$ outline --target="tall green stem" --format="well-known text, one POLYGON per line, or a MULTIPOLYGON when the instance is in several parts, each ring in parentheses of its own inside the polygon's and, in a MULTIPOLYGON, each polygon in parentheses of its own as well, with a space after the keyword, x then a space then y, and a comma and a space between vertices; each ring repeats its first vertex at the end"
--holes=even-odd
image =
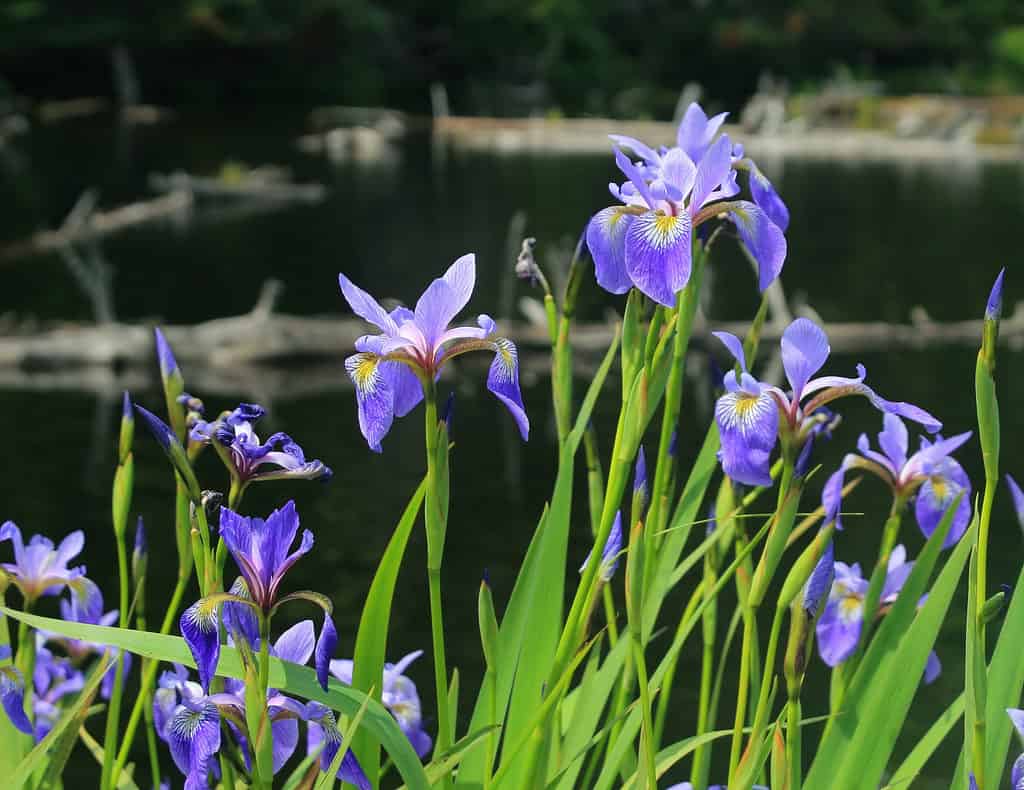
MULTIPOLYGON (((123 651, 119 651, 115 667, 114 683, 109 702, 104 739, 104 758, 101 775, 101 788, 111 788, 110 778, 114 766, 115 752, 114 745, 117 738, 123 692, 124 655, 123 651)), ((125 536, 123 532, 115 535, 119 578, 119 623, 121 628, 128 628, 129 600, 128 602, 129 574, 125 536)))
POLYGON ((652 715, 652 706, 646 662, 638 628, 633 628, 632 633, 632 646, 640 696, 642 719, 641 744, 641 761, 645 770, 647 790, 657 790, 656 752, 655 733, 652 715))
POLYGON ((427 484, 425 498, 425 517, 428 548, 428 580, 435 683, 438 717, 438 732, 436 750, 439 754, 450 746, 454 737, 448 704, 448 691, 441 591, 441 573, 447 518, 447 489, 447 470, 439 470, 438 421, 435 391, 432 382, 425 389, 425 436, 427 463, 427 484))

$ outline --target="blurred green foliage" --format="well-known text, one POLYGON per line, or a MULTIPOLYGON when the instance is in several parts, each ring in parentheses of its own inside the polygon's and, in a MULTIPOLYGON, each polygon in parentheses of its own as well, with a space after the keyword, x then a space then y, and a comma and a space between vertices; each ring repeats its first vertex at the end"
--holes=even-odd
POLYGON ((859 78, 882 79, 892 91, 933 90, 975 92, 1024 89, 1024 4, 1017 0, 800 0, 408 0, 95 0, 84 6, 74 0, 6 0, 0 4, 0 73, 25 94, 51 95, 111 92, 106 49, 125 45, 137 63, 144 100, 174 104, 248 101, 382 104, 426 111, 430 82, 444 82, 457 112, 521 113, 525 109, 663 116, 671 112, 683 83, 696 80, 714 100, 732 104, 753 92, 764 69, 786 78, 795 89, 814 85, 844 66, 859 78))

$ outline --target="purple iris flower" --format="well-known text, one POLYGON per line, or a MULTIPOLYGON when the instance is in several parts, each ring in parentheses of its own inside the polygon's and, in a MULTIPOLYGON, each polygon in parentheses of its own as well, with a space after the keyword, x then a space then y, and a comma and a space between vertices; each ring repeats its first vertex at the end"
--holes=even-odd
POLYGON ((471 351, 489 351, 495 354, 487 379, 487 388, 510 410, 524 440, 528 438, 529 424, 519 388, 517 348, 510 340, 494 336, 497 324, 487 315, 477 316, 478 327, 449 327, 450 323, 469 301, 475 284, 475 255, 468 254, 457 259, 441 278, 435 279, 422 294, 413 311, 401 306, 389 313, 371 296, 339 273, 339 281, 342 293, 355 314, 377 327, 382 334, 361 336, 355 343, 357 353, 347 358, 345 364, 356 390, 360 428, 371 449, 378 452, 395 416, 402 417, 411 411, 424 396, 424 388, 432 385, 444 365, 453 358, 471 351))
POLYGON ((333 471, 319 460, 307 460, 301 447, 287 434, 280 432, 271 435, 264 444, 254 430, 253 424, 266 414, 265 409, 257 404, 242 403, 234 411, 223 414, 218 420, 211 423, 195 417, 189 435, 191 441, 208 444, 216 441, 228 449, 233 474, 243 485, 249 482, 287 478, 316 479, 329 480, 333 471), (260 470, 264 465, 271 465, 270 469, 260 470))
POLYGON ((865 384, 866 371, 863 365, 857 365, 857 377, 824 376, 812 378, 827 361, 830 351, 827 334, 807 318, 797 318, 784 332, 781 340, 782 362, 791 390, 788 394, 776 387, 758 381, 748 372, 741 340, 727 332, 714 332, 741 366, 740 377, 733 370, 726 374, 724 381, 726 392, 717 402, 715 412, 721 439, 720 456, 724 471, 734 480, 749 485, 771 485, 770 458, 781 429, 799 451, 815 427, 832 421, 831 413, 821 408, 835 399, 851 395, 863 395, 879 410, 905 417, 923 424, 931 432, 939 431, 942 424, 927 412, 911 404, 885 400, 865 384))
POLYGON ((830 592, 835 578, 835 567, 833 542, 829 540, 821 557, 812 572, 804 588, 801 605, 804 611, 811 617, 816 617, 822 602, 830 592))
MULTIPOLYGON (((237 679, 225 679, 224 691, 206 696, 201 685, 192 681, 186 668, 175 663, 173 672, 165 672, 160 678, 153 705, 154 725, 158 735, 173 747, 176 738, 182 759, 175 758, 178 766, 187 777, 194 775, 205 777, 212 765, 211 759, 221 747, 219 728, 215 737, 211 718, 216 714, 218 725, 222 718, 240 748, 247 767, 251 768, 251 755, 248 738, 243 732, 246 720, 245 685, 237 679), (184 726, 197 725, 191 734, 184 726)), ((273 740, 273 770, 276 774, 293 755, 299 743, 299 720, 305 721, 311 733, 315 728, 314 746, 322 740, 325 728, 329 730, 328 737, 338 745, 342 741, 331 711, 318 703, 305 704, 269 688, 266 702, 271 724, 273 740)), ((285 631, 271 646, 271 655, 305 666, 316 650, 313 621, 303 620, 285 631)), ((337 778, 368 790, 370 786, 354 755, 349 752, 343 760, 337 778)), ((328 769, 337 749, 325 750, 321 757, 322 770, 328 769)))
MULTIPOLYGON (((267 618, 279 602, 279 586, 288 570, 313 547, 313 533, 307 529, 303 531, 298 548, 291 550, 299 529, 299 518, 293 500, 263 519, 243 517, 225 507, 220 510, 220 534, 241 572, 247 594, 234 596, 234 606, 245 607, 250 600, 267 618)), ((203 689, 207 689, 216 669, 220 649, 218 608, 223 601, 222 597, 211 596, 200 600, 187 609, 180 618, 181 631, 196 661, 203 689)), ((289 596, 311 600, 324 608, 324 623, 315 649, 317 677, 322 687, 327 688, 328 664, 337 642, 337 633, 330 613, 330 603, 324 596, 302 592, 289 596)))
POLYGON ((33 700, 33 711, 35 720, 34 737, 37 743, 50 732, 62 715, 61 700, 68 695, 81 691, 85 683, 84 673, 75 666, 70 659, 56 656, 41 644, 43 638, 37 634, 37 650, 33 678, 35 693, 33 700))
MULTIPOLYGON (((424 653, 421 649, 408 654, 395 663, 385 663, 383 671, 382 702, 394 717, 405 734, 419 757, 423 758, 430 752, 432 745, 432 737, 423 729, 420 700, 415 683, 405 673, 409 666, 424 653)), ((351 685, 353 673, 353 661, 346 659, 331 660, 330 673, 347 685, 351 685)))
POLYGON ((78 556, 84 546, 84 534, 80 529, 70 533, 57 547, 47 538, 41 535, 33 535, 28 544, 24 545, 21 530, 11 521, 7 521, 0 528, 0 541, 10 540, 14 548, 15 562, 0 564, 7 573, 10 580, 21 592, 28 606, 42 595, 57 595, 67 586, 84 590, 82 581, 85 573, 85 566, 68 567, 68 563, 78 556))
POLYGON ((626 183, 608 185, 612 195, 625 205, 604 208, 591 218, 586 235, 599 285, 613 293, 624 293, 634 286, 655 301, 673 307, 676 295, 689 281, 691 266, 691 241, 694 230, 703 223, 724 214, 735 226, 739 236, 758 264, 760 289, 764 290, 780 273, 786 257, 785 226, 788 222, 788 211, 769 182, 724 134, 714 139, 726 114, 708 119, 698 104, 690 104, 679 127, 676 146, 658 151, 633 138, 612 134, 611 138, 618 147, 632 150, 641 160, 635 164, 622 150, 615 150, 616 163, 627 179, 626 183), (755 202, 732 200, 740 191, 736 178, 738 168, 752 172, 750 186, 755 202))
MULTIPOLYGON (((818 647, 822 660, 831 667, 835 667, 850 657, 856 649, 865 620, 864 601, 870 582, 863 576, 859 563, 851 565, 841 562, 834 562, 834 578, 824 610, 816 626, 818 647)), ((898 545, 891 551, 880 599, 880 607, 892 604, 897 598, 912 571, 914 562, 907 562, 905 546, 898 545)), ((924 677, 925 684, 931 683, 942 670, 937 656, 933 650, 928 659, 924 677)), ((871 613, 872 618, 879 613, 871 613)))
MULTIPOLYGON (((602 551, 600 568, 598 573, 601 580, 607 583, 613 578, 618 566, 623 543, 621 511, 617 511, 612 527, 602 551)), ((589 565, 591 553, 589 553, 578 571, 582 574, 589 565)))
MULTIPOLYGON (((1024 787, 1024 754, 1020 754, 1016 759, 1012 767, 1011 774, 1011 787, 1015 790, 1024 787)), ((1024 710, 1008 708, 1006 711, 1010 718, 1020 738, 1024 741, 1024 710)))
POLYGON ((0 668, 0 703, 15 728, 25 734, 30 735, 34 732, 32 724, 24 710, 24 701, 25 685, 23 676, 20 670, 10 664, 11 650, 9 645, 0 646, 0 658, 4 659, 4 663, 0 668))
POLYGON ((860 455, 846 454, 840 467, 827 481, 823 490, 823 502, 826 521, 834 521, 840 529, 841 494, 846 471, 852 467, 874 473, 889 485, 897 499, 904 500, 916 493, 915 513, 918 524, 925 537, 929 537, 938 525, 945 511, 959 494, 963 492, 944 544, 947 548, 955 544, 965 532, 971 513, 971 484, 961 465, 950 454, 970 439, 972 432, 966 432, 947 439, 938 438, 934 443, 922 437, 920 450, 908 457, 908 431, 903 421, 896 414, 886 413, 883 417, 883 430, 877 435, 881 452, 871 449, 867 436, 862 434, 857 442, 860 455))

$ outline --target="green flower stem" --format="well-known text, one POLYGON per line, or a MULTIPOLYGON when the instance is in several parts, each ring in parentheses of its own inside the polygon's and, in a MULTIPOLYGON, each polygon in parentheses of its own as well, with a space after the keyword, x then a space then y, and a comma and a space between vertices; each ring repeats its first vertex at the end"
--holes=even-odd
MULTIPOLYGON (((572 371, 573 359, 570 332, 576 309, 576 304, 582 280, 582 262, 580 256, 583 244, 578 244, 571 261, 560 313, 557 323, 557 332, 554 336, 552 364, 552 384, 557 433, 560 445, 566 439, 572 427, 572 418, 573 384, 572 371)), ((548 311, 549 329, 552 322, 554 300, 549 292, 545 298, 545 305, 548 311)))
POLYGON ((756 611, 748 608, 744 613, 743 619, 744 623, 743 640, 741 654, 740 672, 733 732, 730 751, 729 770, 728 775, 730 784, 734 782, 741 755, 742 737, 746 719, 746 711, 750 681, 752 644, 756 638, 756 611))
POLYGON ((750 744, 754 744, 756 739, 762 737, 767 722, 768 710, 771 697, 772 677, 774 672, 780 632, 785 612, 785 607, 776 607, 772 623, 767 650, 764 661, 762 678, 757 706, 755 710, 753 730, 751 734, 750 744))
POLYGON ((896 499, 893 504, 888 518, 883 528, 883 534, 878 558, 863 603, 864 623, 857 649, 857 661, 862 656, 868 645, 876 620, 876 616, 887 576, 890 557, 898 539, 902 518, 903 500, 896 499))
POLYGON ((788 774, 788 781, 785 786, 787 790, 801 790, 802 782, 802 741, 801 718, 801 704, 798 692, 795 697, 791 696, 787 704, 786 749, 786 759, 788 774))
POLYGON ((640 696, 640 702, 642 717, 641 744, 641 760, 642 766, 646 771, 646 784, 647 790, 657 790, 656 751, 655 734, 652 715, 652 708, 648 676, 644 651, 638 628, 633 628, 632 633, 632 646, 640 696))
MULTIPOLYGON (((441 572, 447 517, 447 491, 441 491, 442 486, 447 486, 447 475, 442 475, 438 467, 438 442, 439 428, 435 390, 432 382, 425 386, 425 433, 427 464, 427 484, 425 498, 425 517, 428 546, 428 582, 438 722, 438 733, 435 747, 436 753, 442 753, 451 745, 454 736, 448 704, 448 690, 441 592, 441 572)), ((451 782, 446 778, 442 784, 447 787, 451 782)))
MULTIPOLYGON (((666 668, 660 689, 655 723, 656 743, 660 746, 667 716, 675 672, 677 667, 677 661, 672 661, 666 668)), ((705 579, 698 583, 697 587, 691 596, 677 625, 676 638, 679 638, 686 624, 690 622, 697 607, 703 600, 704 590, 714 589, 714 583, 707 587, 705 579)), ((705 612, 714 607, 705 603, 705 612)))
MULTIPOLYGON (((161 779, 158 749, 152 709, 153 693, 151 689, 148 694, 139 696, 144 702, 143 707, 148 757, 150 765, 150 779, 154 788, 159 787, 161 779)), ((137 583, 135 611, 136 615, 136 628, 140 631, 148 630, 144 595, 145 577, 144 574, 137 583)), ((151 659, 143 659, 142 666, 144 674, 151 661, 151 659)))
MULTIPOLYGON (((711 687, 713 678, 717 628, 717 618, 718 608, 717 601, 711 600, 702 615, 702 630, 703 642, 696 735, 700 735, 709 731, 713 715, 711 709, 711 687)), ((711 751, 710 744, 699 746, 694 754, 691 775, 692 780, 697 788, 703 788, 706 784, 710 763, 711 751)), ((717 564, 705 554, 703 587, 708 590, 713 589, 717 581, 717 564)), ((663 711, 659 710, 658 744, 661 744, 662 726, 661 715, 663 711)), ((672 677, 666 677, 667 682, 671 682, 672 677)))
MULTIPOLYGON (((665 525, 673 460, 669 452, 672 442, 672 438, 678 427, 685 376, 686 356, 700 295, 706 251, 697 242, 693 251, 691 275, 686 287, 678 293, 676 307, 677 315, 671 365, 665 396, 654 477, 651 487, 650 511, 647 520, 647 533, 659 546, 664 537, 662 533, 665 525)), ((650 563, 649 567, 653 570, 656 564, 650 563)))
MULTIPOLYGON (((113 687, 108 706, 104 740, 104 757, 101 775, 101 788, 109 788, 114 786, 110 782, 115 756, 114 744, 117 742, 124 682, 124 651, 119 651, 115 670, 113 687)), ((119 627, 128 628, 129 604, 128 596, 129 580, 129 572, 124 532, 115 534, 119 581, 119 627)))
MULTIPOLYGON (((138 696, 131 712, 111 774, 111 784, 116 788, 121 771, 125 766, 138 724, 143 715, 143 710, 151 705, 147 702, 151 697, 160 663, 154 660, 147 663, 143 669, 138 696)), ((159 633, 168 635, 175 620, 191 576, 189 570, 181 570, 159 633)))

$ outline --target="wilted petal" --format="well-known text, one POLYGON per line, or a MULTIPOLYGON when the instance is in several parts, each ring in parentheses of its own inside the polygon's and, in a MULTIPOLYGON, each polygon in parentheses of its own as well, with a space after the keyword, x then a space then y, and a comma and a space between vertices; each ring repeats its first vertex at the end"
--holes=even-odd
POLYGON ((633 285, 626 268, 625 257, 625 240, 627 231, 633 220, 633 215, 627 213, 620 207, 609 207, 600 211, 591 218, 586 231, 587 245, 595 265, 595 273, 598 284, 607 291, 617 294, 626 293, 633 285))
POLYGON ((323 625, 315 646, 315 667, 318 681, 324 690, 328 689, 329 666, 337 645, 338 637, 336 629, 330 614, 325 612, 323 625))
POLYGON ((791 323, 784 332, 781 341, 782 359, 787 378, 794 393, 794 400, 800 400, 811 377, 823 366, 829 355, 830 349, 827 336, 823 330, 808 318, 798 318, 791 323))
POLYGON ((360 429, 370 448, 377 452, 381 452, 381 441, 389 431, 394 418, 394 395, 388 384, 387 379, 381 370, 381 359, 373 354, 365 353, 358 353, 347 358, 345 362, 346 368, 355 386, 360 429))
POLYGON ((859 598, 850 597, 829 600, 822 615, 817 624, 816 631, 819 653, 827 665, 834 667, 846 660, 855 651, 863 623, 863 604, 859 598))
POLYGON ((773 398, 765 390, 756 396, 741 390, 723 394, 716 403, 715 416, 719 428, 721 443, 720 456, 724 472, 735 481, 749 485, 771 486, 770 457, 776 441, 778 430, 778 408, 773 398))
POLYGON ((186 777, 186 788, 206 788, 211 759, 220 749, 220 718, 217 706, 208 697, 195 700, 184 699, 168 724, 168 741, 174 762, 186 777))
POLYGON ((787 253, 787 242, 782 229, 772 221, 764 211, 755 204, 744 201, 736 201, 728 213, 730 219, 736 227, 739 237, 758 265, 759 290, 763 292, 777 279, 783 268, 787 253))
POLYGON ((756 204, 781 231, 786 231, 790 220, 789 210, 771 183, 756 166, 751 163, 749 184, 752 196, 756 204))
POLYGON ((0 667, 0 702, 13 725, 20 731, 29 735, 33 735, 33 727, 24 710, 24 700, 25 686, 22 674, 18 669, 12 666, 0 667))
POLYGON ((519 429, 523 441, 528 439, 530 425, 521 396, 518 373, 518 354, 514 342, 504 338, 498 338, 493 344, 496 353, 488 372, 487 387, 510 411, 519 429))
POLYGON ((216 599, 211 603, 207 597, 198 601, 186 610, 181 616, 179 624, 182 635, 188 645, 197 666, 201 684, 204 692, 209 693, 210 683, 215 673, 219 658, 220 648, 217 607, 216 599))
POLYGON ((688 282, 691 269, 691 220, 685 212, 675 216, 658 212, 648 212, 635 218, 626 231, 625 252, 625 263, 628 274, 638 289, 655 301, 669 307, 674 306, 676 295, 688 282))
POLYGON ((915 506, 915 515, 922 533, 928 538, 934 532, 946 510, 958 495, 963 492, 945 540, 942 547, 947 548, 956 544, 965 532, 971 516, 971 486, 969 478, 960 464, 950 457, 946 457, 932 466, 928 477, 918 490, 915 506))

